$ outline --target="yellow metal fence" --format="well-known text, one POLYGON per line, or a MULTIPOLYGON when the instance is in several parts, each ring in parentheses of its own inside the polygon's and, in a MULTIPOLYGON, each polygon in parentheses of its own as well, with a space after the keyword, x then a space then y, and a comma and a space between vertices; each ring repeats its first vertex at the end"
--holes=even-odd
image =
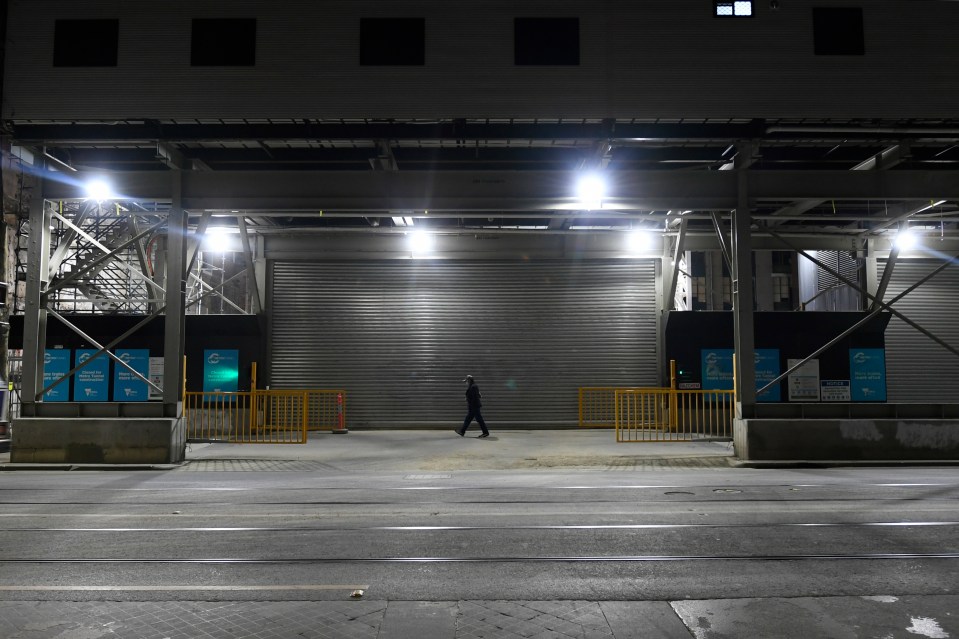
POLYGON ((579 426, 583 428, 614 428, 616 419, 615 406, 615 387, 581 387, 579 391, 579 426))
POLYGON ((183 416, 189 441, 227 441, 233 443, 282 443, 299 444, 307 442, 307 430, 331 430, 345 427, 346 392, 341 390, 256 390, 236 392, 184 392, 183 416))
POLYGON ((616 442, 646 442, 689 441, 699 439, 726 439, 732 437, 732 424, 735 411, 734 390, 681 390, 662 388, 658 389, 616 389, 614 393, 616 442))

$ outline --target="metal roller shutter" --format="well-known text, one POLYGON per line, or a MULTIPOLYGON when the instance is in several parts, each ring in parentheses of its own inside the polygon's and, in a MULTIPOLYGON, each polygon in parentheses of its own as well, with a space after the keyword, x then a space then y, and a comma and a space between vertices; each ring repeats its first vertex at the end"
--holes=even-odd
POLYGON ((427 261, 342 263, 274 262, 272 271, 271 382, 275 388, 342 388, 347 390, 349 426, 457 426, 465 414, 463 375, 473 373, 483 393, 484 415, 491 428, 573 425, 578 420, 578 387, 653 385, 657 383, 655 273, 652 259, 533 263, 427 261))
MULTIPOLYGON (((893 316, 886 331, 887 398, 889 402, 921 402, 950 403, 959 400, 959 357, 950 352, 898 318, 893 316)), ((959 269, 951 267, 938 274, 896 303, 894 308, 954 348, 959 347, 959 269)), ((891 299, 937 268, 942 262, 921 260, 901 260, 896 263, 885 299, 891 299)))

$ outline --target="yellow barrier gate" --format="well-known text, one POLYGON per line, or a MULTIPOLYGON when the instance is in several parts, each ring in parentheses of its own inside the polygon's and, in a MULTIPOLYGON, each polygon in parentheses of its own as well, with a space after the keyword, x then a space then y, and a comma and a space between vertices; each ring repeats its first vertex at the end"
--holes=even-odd
POLYGON ((732 437, 732 424, 735 408, 733 391, 715 391, 660 389, 616 389, 615 394, 615 426, 617 442, 648 442, 689 441, 699 439, 727 439, 732 437))
POLYGON ((615 409, 615 387, 584 387, 579 389, 579 426, 583 428, 614 428, 616 420, 615 409))
POLYGON ((308 430, 345 430, 346 418, 346 392, 340 389, 328 390, 256 390, 256 369, 254 363, 252 380, 253 391, 225 392, 187 392, 185 378, 183 385, 183 415, 188 441, 220 441, 233 443, 294 444, 306 443, 308 430))
POLYGON ((309 407, 309 397, 307 391, 288 391, 272 390, 247 392, 185 392, 183 413, 188 440, 199 441, 225 441, 233 443, 306 443, 309 407))
POLYGON ((689 441, 697 439, 728 439, 732 437, 732 424, 735 411, 735 390, 676 390, 675 362, 671 362, 671 388, 640 388, 584 387, 579 389, 579 426, 585 428, 615 428, 617 442, 650 442, 689 441))

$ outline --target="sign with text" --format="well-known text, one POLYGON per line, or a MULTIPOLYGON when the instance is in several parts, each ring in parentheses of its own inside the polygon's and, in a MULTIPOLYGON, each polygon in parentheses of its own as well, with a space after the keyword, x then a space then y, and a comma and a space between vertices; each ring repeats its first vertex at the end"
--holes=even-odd
MULTIPOLYGON (((808 361, 801 367, 788 376, 789 401, 810 401, 815 402, 820 401, 820 382, 819 359, 813 359, 808 361)), ((787 364, 789 369, 800 363, 801 359, 789 359, 787 364)))
MULTIPOLYGON (((149 357, 149 380, 158 387, 162 389, 164 382, 164 357, 149 357)), ((149 400, 162 399, 162 393, 148 386, 149 400)))
POLYGON ((847 402, 851 401, 850 388, 850 380, 821 380, 821 401, 826 402, 847 402))
POLYGON ((238 388, 239 366, 239 351, 234 349, 213 349, 204 351, 204 367, 203 392, 236 392, 238 388))
MULTIPOLYGON (((755 379, 757 391, 779 376, 780 374, 780 368, 779 349, 755 349, 755 379)), ((777 383, 772 387, 761 394, 757 395, 757 402, 777 402, 781 401, 781 393, 780 388, 781 384, 777 383)))
POLYGON ((702 390, 732 390, 734 385, 733 374, 733 349, 701 349, 702 390))
POLYGON ((85 362, 90 362, 75 374, 75 378, 73 397, 76 402, 93 402, 109 400, 109 376, 110 358, 104 353, 97 355, 98 350, 92 349, 77 349, 75 365, 79 365, 85 362))
MULTIPOLYGON (((702 390, 732 390, 734 387, 733 368, 734 349, 703 349, 701 353, 702 371, 702 390)), ((756 391, 780 375, 779 356, 779 349, 755 349, 755 375, 756 391)), ((781 401, 779 383, 757 397, 757 401, 768 402, 776 402, 781 401)))
MULTIPOLYGON (((113 401, 147 401, 149 397, 147 384, 135 376, 131 371, 119 364, 114 365, 114 380, 113 401)), ((149 374, 149 349, 118 349, 114 352, 118 358, 126 363, 139 373, 145 377, 149 374)))
MULTIPOLYGON (((67 349, 46 349, 44 355, 43 378, 43 387, 45 388, 64 376, 70 371, 71 351, 67 349)), ((70 380, 65 380, 56 387, 47 392, 43 396, 43 401, 50 402, 64 402, 69 401, 69 394, 70 380)))
POLYGON ((850 349, 849 353, 850 361, 850 376, 852 401, 886 401, 886 385, 885 352, 882 348, 865 348, 863 349, 850 349))

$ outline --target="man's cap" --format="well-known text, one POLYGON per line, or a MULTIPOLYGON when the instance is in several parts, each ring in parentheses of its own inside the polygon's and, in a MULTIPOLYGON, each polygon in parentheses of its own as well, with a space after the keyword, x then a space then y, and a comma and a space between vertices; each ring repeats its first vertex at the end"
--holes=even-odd
POLYGON ((466 375, 464 379, 461 381, 466 381, 473 380, 473 376, 471 375, 466 375))

